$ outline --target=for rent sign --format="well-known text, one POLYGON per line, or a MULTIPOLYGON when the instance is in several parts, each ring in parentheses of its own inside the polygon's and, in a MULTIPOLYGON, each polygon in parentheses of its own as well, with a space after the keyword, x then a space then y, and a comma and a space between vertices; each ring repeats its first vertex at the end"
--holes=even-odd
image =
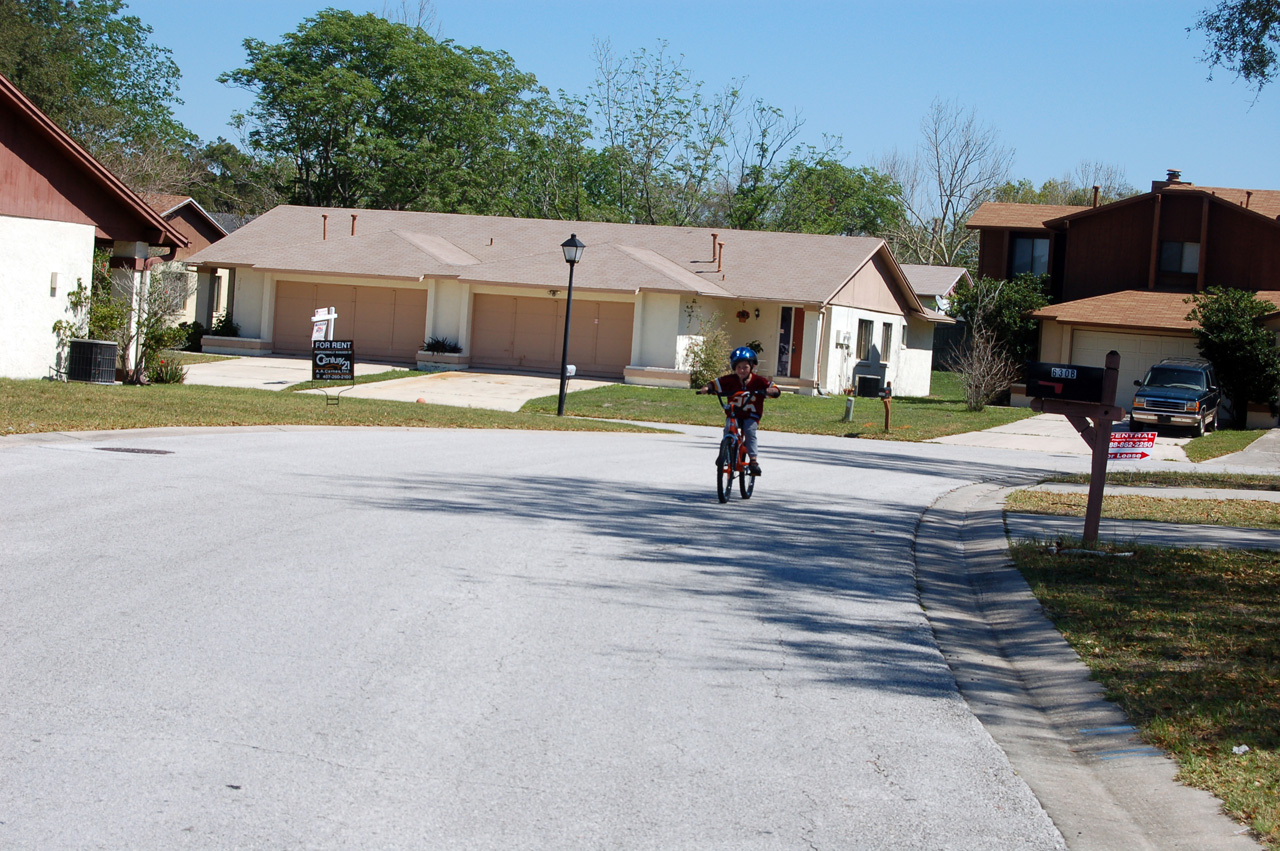
POLYGON ((1111 436, 1108 459, 1113 460, 1140 460, 1149 457, 1147 450, 1153 449, 1157 432, 1113 432, 1111 436))
POLYGON ((317 340, 313 342, 312 380, 321 381, 354 381, 354 342, 350 341, 317 340))

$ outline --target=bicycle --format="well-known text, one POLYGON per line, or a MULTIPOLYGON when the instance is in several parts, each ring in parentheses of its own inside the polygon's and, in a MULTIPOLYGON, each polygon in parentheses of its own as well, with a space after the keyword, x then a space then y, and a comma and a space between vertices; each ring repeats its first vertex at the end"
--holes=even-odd
POLYGON ((749 464, 750 460, 735 404, 739 397, 750 395, 764 395, 757 392, 749 393, 740 391, 727 398, 717 392, 716 396, 726 416, 728 432, 721 441, 717 463, 717 495, 721 503, 726 503, 731 495, 735 478, 737 479, 740 494, 743 499, 749 499, 753 493, 756 476, 750 473, 749 464))

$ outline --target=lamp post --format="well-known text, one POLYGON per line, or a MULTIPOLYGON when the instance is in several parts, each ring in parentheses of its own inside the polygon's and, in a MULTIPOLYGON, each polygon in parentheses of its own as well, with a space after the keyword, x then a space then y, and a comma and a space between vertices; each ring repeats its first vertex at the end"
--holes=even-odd
POLYGON ((568 354, 572 300, 572 294, 574 266, 581 258, 585 244, 578 240, 575 234, 571 234, 570 238, 561 245, 565 259, 569 266, 569 278, 566 302, 566 311, 564 331, 557 416, 563 416, 564 412, 567 377, 567 358, 568 354))

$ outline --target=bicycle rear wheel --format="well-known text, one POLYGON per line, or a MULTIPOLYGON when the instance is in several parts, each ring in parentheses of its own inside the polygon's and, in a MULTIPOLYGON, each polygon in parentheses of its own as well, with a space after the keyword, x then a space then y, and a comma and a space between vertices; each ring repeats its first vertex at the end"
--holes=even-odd
POLYGON ((738 459, 739 480, 738 478, 740 494, 743 499, 749 499, 753 492, 755 481, 755 476, 749 474, 748 467, 749 459, 744 445, 741 449, 738 459))
POLYGON ((737 443, 732 436, 726 436, 722 441, 717 466, 717 492, 718 498, 721 503, 727 502, 732 491, 735 461, 737 456, 737 443))

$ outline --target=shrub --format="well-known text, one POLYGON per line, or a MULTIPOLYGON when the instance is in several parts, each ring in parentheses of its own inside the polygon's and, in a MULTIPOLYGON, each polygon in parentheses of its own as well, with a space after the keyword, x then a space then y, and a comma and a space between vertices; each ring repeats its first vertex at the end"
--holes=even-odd
POLYGON ((240 331, 239 325, 233 321, 227 312, 223 312, 215 315, 214 323, 207 333, 211 336, 228 337, 240 337, 240 331))
POLYGON ((457 354, 462 352, 462 347, 451 339, 432 336, 424 342, 424 350, 431 353, 442 353, 457 354))
POLYGON ((180 384, 185 382, 186 370, 175 358, 156 358, 148 364, 146 374, 147 382, 151 384, 180 384))
POLYGON ((685 360, 690 373, 690 386, 696 388, 704 386, 727 371, 729 358, 732 348, 729 338, 720 322, 719 313, 714 313, 708 318, 700 321, 701 336, 686 348, 685 360))
POLYGON ((200 352, 202 348, 202 339, 206 331, 202 323, 196 320, 189 323, 185 322, 179 323, 178 328, 182 330, 185 335, 185 343, 182 350, 193 352, 200 352))

